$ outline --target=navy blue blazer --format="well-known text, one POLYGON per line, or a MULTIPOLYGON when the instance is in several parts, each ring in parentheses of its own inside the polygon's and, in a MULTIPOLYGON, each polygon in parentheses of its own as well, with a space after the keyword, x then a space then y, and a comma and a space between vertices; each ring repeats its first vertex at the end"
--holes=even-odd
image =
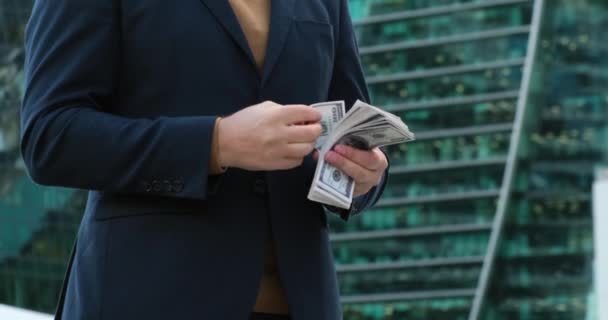
MULTIPOLYGON (((294 320, 341 319, 338 288, 328 234, 326 213, 321 205, 306 199, 315 166, 310 156, 296 169, 273 172, 250 172, 233 168, 220 177, 209 177, 207 170, 215 118, 270 99, 281 104, 304 104, 341 99, 351 106, 356 99, 369 100, 346 0, 273 0, 266 64, 260 73, 230 5, 227 0, 37 0, 26 33, 26 93, 22 110, 22 153, 31 177, 36 183, 89 190, 88 202, 56 318, 65 320, 200 319, 246 320, 254 305, 262 272, 268 234, 273 236, 280 272, 294 320)), ((341 212, 344 219, 374 204, 381 191, 383 184, 358 200, 350 212, 341 212)))

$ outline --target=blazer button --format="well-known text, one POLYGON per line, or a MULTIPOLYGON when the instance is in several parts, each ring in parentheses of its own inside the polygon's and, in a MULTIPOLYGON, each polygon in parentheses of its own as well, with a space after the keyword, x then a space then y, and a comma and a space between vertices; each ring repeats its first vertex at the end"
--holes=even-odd
POLYGON ((168 180, 163 180, 162 182, 163 190, 164 192, 169 193, 173 192, 173 190, 171 182, 168 180))
POLYGON ((184 187, 184 182, 182 180, 178 179, 173 181, 173 188, 174 192, 179 193, 183 191, 184 187))
POLYGON ((266 182, 262 179, 256 179, 254 183, 254 187, 253 189, 255 194, 260 195, 265 195, 266 193, 266 182))
POLYGON ((152 190, 157 193, 161 192, 162 190, 162 185, 160 181, 156 180, 153 180, 155 181, 152 181, 152 190))

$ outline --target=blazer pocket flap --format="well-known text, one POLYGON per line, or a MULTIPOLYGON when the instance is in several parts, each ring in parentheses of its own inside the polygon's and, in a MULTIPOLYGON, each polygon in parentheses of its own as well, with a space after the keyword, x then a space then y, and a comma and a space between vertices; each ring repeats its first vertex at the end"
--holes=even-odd
POLYGON ((206 202, 199 200, 187 200, 153 196, 113 195, 102 195, 92 209, 92 214, 95 220, 105 220, 114 218, 131 217, 147 215, 164 214, 192 214, 206 211, 206 202))

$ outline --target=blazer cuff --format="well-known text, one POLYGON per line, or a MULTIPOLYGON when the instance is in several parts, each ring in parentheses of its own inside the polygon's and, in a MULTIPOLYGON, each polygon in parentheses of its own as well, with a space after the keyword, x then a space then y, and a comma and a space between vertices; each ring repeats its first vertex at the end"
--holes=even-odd
POLYGON ((337 215, 346 222, 350 217, 358 214, 365 209, 367 201, 367 195, 368 194, 353 198, 353 200, 349 209, 338 208, 338 207, 327 205, 323 205, 326 211, 337 215))

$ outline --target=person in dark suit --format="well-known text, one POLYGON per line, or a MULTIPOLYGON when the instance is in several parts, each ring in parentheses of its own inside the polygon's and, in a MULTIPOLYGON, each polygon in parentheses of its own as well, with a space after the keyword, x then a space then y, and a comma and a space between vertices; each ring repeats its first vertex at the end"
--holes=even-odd
POLYGON ((349 107, 357 99, 369 101, 346 0, 176 0, 121 1, 117 0, 37 0, 26 33, 26 92, 22 109, 22 154, 32 179, 41 184, 89 190, 88 200, 56 315, 62 320, 183 319, 341 319, 341 311, 336 277, 328 236, 327 211, 348 219, 375 204, 386 182, 387 158, 379 149, 364 151, 338 145, 325 159, 356 179, 356 197, 350 210, 339 210, 306 200, 316 164, 313 146, 320 133, 320 114, 309 104, 330 100, 344 100, 349 107))

